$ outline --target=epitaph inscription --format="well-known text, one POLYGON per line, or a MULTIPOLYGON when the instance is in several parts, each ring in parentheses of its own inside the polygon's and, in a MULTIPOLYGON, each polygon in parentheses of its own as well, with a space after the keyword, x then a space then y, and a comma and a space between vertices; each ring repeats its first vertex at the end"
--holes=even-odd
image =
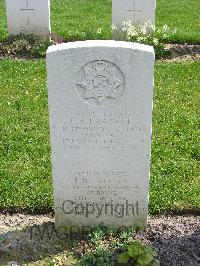
POLYGON ((95 105, 102 106, 112 103, 122 95, 124 88, 125 82, 124 77, 121 71, 117 66, 110 62, 97 60, 98 61, 89 62, 79 71, 78 76, 79 79, 77 83, 77 91, 80 96, 83 100, 87 102, 95 105))
POLYGON ((145 139, 146 129, 135 126, 133 120, 132 116, 128 113, 118 113, 106 112, 104 111, 101 115, 97 115, 95 112, 81 113, 76 113, 76 118, 69 118, 66 124, 62 126, 60 134, 63 136, 61 140, 63 147, 66 151, 69 150, 79 150, 83 152, 92 151, 104 150, 111 151, 126 151, 130 150, 134 151, 139 147, 135 144, 140 144, 141 149, 141 145, 145 145, 145 139), (140 139, 134 140, 129 141, 130 134, 134 136, 140 135, 140 139), (124 138, 120 138, 123 133, 124 138))

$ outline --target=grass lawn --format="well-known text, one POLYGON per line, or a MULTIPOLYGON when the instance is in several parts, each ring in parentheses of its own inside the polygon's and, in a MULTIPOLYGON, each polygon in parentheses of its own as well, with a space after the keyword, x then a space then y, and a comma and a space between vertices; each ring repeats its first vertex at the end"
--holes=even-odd
POLYGON ((0 60, 0 84, 1 112, 0 121, 1 139, 0 143, 1 151, 1 160, 0 170, 1 174, 0 189, 0 207, 9 207, 24 206, 33 209, 35 208, 50 207, 52 203, 52 186, 51 181, 49 137, 47 102, 46 78, 45 65, 44 61, 31 61, 27 62, 23 61, 0 60))
POLYGON ((200 0, 189 0, 191 1, 183 0, 157 0, 157 25, 160 26, 167 24, 171 28, 177 28, 177 33, 173 36, 171 36, 171 40, 178 43, 200 43, 200 0))
MULTIPOLYGON (((1 132, 0 137, 0 173, 1 177, 0 188, 0 208, 15 208, 19 207, 31 210, 38 210, 51 209, 53 205, 50 154, 46 82, 45 61, 41 60, 33 61, 18 61, 2 59, 0 63, 0 91, 1 105, 0 128, 1 132)), ((154 109, 153 138, 151 177, 150 208, 151 214, 172 210, 194 210, 200 207, 199 193, 200 189, 200 170, 199 166, 200 150, 198 146, 200 129, 199 124, 200 110, 198 101, 200 96, 199 85, 199 78, 200 62, 189 63, 156 63, 154 109)))
POLYGON ((200 96, 199 78, 200 62, 182 63, 160 63, 156 64, 155 83, 154 108, 153 131, 152 161, 151 172, 151 178, 150 211, 153 213, 160 211, 173 210, 173 211, 200 208, 200 117, 200 106, 199 102, 200 96))
MULTIPOLYGON (((64 37, 68 40, 85 39, 110 39, 111 37, 110 29, 111 23, 111 0, 97 0, 93 1, 89 0, 62 0, 51 0, 51 21, 52 31, 64 37), (97 29, 99 28, 103 29, 101 34, 97 34, 97 29)), ((165 24, 169 25, 172 29, 177 28, 177 33, 171 37, 171 41, 174 41, 184 43, 186 42, 191 43, 200 43, 200 21, 199 16, 200 4, 200 0, 190 0, 189 2, 186 0, 157 0, 157 24, 161 26, 165 24)), ((0 0, 0 40, 5 39, 7 35, 6 30, 5 0, 0 0)))
POLYGON ((7 26, 6 15, 5 4, 6 0, 0 0, 0 41, 6 39, 7 37, 7 26))

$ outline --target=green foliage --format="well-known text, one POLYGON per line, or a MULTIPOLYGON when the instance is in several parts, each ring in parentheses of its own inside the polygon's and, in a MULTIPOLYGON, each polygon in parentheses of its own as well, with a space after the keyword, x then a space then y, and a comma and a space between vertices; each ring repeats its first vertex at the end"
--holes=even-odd
POLYGON ((199 20, 200 0, 190 0, 188 3, 188 0, 156 0, 156 23, 157 27, 161 27, 162 25, 167 24, 171 29, 176 28, 177 32, 174 34, 170 34, 169 38, 170 42, 183 43, 200 43, 199 24, 199 20))
POLYGON ((46 263, 47 263, 47 266, 55 266, 54 262, 49 259, 46 263))
POLYGON ((95 245, 97 247, 98 247, 100 243, 108 234, 112 234, 112 230, 108 228, 108 227, 101 224, 99 225, 94 228, 89 236, 91 243, 95 245))
POLYGON ((152 264, 153 262, 155 266, 154 256, 155 258, 156 254, 154 250, 149 246, 146 246, 142 244, 138 241, 135 241, 129 245, 127 251, 123 253, 118 256, 118 262, 119 264, 128 265, 148 266, 152 266, 152 264))
POLYGON ((143 245, 138 241, 133 242, 134 238, 134 231, 131 227, 127 230, 121 230, 121 232, 111 230, 104 226, 100 225, 93 230, 89 237, 86 250, 81 257, 80 261, 77 264, 77 266, 93 266, 91 265, 100 266, 109 266, 117 263, 121 264, 146 266, 150 266, 154 262, 154 258, 156 254, 152 248, 148 246, 143 245))
MULTIPOLYGON (((172 32, 166 24, 163 27, 157 28, 151 22, 147 22, 143 25, 134 26, 130 21, 126 22, 123 22, 123 26, 122 29, 119 29, 113 25, 112 29, 115 36, 122 40, 140 43, 148 45, 154 46, 155 51, 156 55, 156 58, 163 58, 169 55, 169 51, 165 49, 164 44, 168 39, 169 41, 169 34, 172 33, 172 32)), ((176 30, 174 30, 173 33, 175 33, 176 30)))
POLYGON ((87 243, 87 247, 86 251, 81 258, 79 263, 78 264, 78 265, 83 266, 95 265, 96 266, 103 266, 112 265, 112 262, 116 261, 116 255, 118 252, 122 252, 126 250, 127 248, 127 244, 128 242, 133 240, 134 235, 134 231, 133 228, 129 228, 122 230, 118 231, 112 230, 111 229, 107 227, 102 225, 99 225, 95 228, 94 228, 89 236, 89 242, 87 243))
POLYGON ((36 42, 32 45, 31 56, 33 56, 35 58, 45 58, 46 56, 46 52, 50 44, 48 41, 44 41, 42 42, 36 42))
POLYGON ((113 255, 112 251, 109 249, 104 248, 101 246, 97 248, 96 249, 96 250, 86 252, 84 255, 77 264, 77 266, 110 266, 111 264, 112 259, 113 255))
MULTIPOLYGON (((30 58, 30 59, 37 58, 45 58, 46 54, 46 49, 47 51, 49 45, 53 45, 61 43, 64 41, 62 37, 58 36, 53 32, 51 35, 51 41, 41 41, 36 39, 32 36, 21 35, 14 37, 10 37, 7 42, 1 44, 0 49, 0 55, 7 57, 11 57, 30 58)), ((155 30, 153 25, 147 23, 143 26, 135 27, 130 23, 126 23, 123 29, 124 33, 123 39, 133 42, 137 42, 146 44, 154 46, 157 58, 161 58, 165 57, 169 55, 169 51, 165 50, 164 45, 162 41, 163 36, 166 35, 165 38, 167 38, 167 34, 168 28, 166 28, 158 33, 159 29, 155 30)), ((99 39, 101 39, 102 35, 101 31, 99 29, 99 39)))
POLYGON ((130 259, 130 255, 126 252, 122 253, 118 256, 118 263, 121 264, 128 264, 128 263, 130 259))
POLYGON ((48 47, 51 44, 47 41, 40 41, 35 39, 31 36, 20 35, 15 37, 9 38, 9 39, 6 43, 2 43, 0 49, 0 54, 4 56, 18 57, 31 58, 44 58, 46 55, 46 51, 48 47))
POLYGON ((135 235, 136 230, 131 227, 129 228, 128 226, 127 228, 120 231, 119 232, 119 239, 123 242, 129 242, 132 237, 134 236, 132 235, 135 235))

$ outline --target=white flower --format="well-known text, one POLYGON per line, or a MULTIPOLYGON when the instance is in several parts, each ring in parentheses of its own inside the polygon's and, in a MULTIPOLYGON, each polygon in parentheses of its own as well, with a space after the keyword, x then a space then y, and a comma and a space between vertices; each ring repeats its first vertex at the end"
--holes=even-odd
POLYGON ((98 28, 97 31, 98 34, 101 34, 102 30, 101 28, 98 28))
POLYGON ((154 45, 158 45, 159 43, 158 39, 157 38, 153 38, 153 43, 154 45))
POLYGON ((150 21, 147 21, 147 23, 146 21, 144 25, 147 31, 151 31, 155 32, 156 28, 154 24, 150 21))
POLYGON ((145 26, 142 26, 141 29, 142 34, 145 35, 146 35, 147 31, 145 26))
POLYGON ((169 29, 169 27, 165 24, 163 27, 163 32, 167 32, 169 29))
POLYGON ((138 37, 137 40, 137 42, 142 42, 143 40, 143 38, 142 37, 138 37))
POLYGON ((157 30, 157 33, 161 33, 161 29, 159 27, 157 30))
POLYGON ((112 30, 117 30, 117 25, 116 27, 113 23, 111 26, 111 30, 114 31, 112 30))
POLYGON ((131 37, 137 36, 137 32, 133 30, 129 30, 131 31, 128 31, 128 35, 133 36, 131 37))

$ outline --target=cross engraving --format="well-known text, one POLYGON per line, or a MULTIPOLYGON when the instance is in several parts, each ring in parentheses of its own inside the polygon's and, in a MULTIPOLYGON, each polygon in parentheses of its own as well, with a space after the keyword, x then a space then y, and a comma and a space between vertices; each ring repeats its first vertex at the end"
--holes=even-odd
POLYGON ((137 10, 136 7, 135 1, 132 1, 132 7, 133 5, 132 9, 128 9, 127 11, 129 12, 133 12, 132 15, 132 17, 133 15, 132 20, 133 25, 135 21, 135 16, 137 12, 139 13, 143 11, 141 10, 137 10))
POLYGON ((29 18, 29 11, 33 11, 36 9, 33 9, 29 8, 29 0, 27 0, 26 3, 26 8, 19 9, 22 11, 27 11, 27 24, 28 26, 30 21, 29 18))

